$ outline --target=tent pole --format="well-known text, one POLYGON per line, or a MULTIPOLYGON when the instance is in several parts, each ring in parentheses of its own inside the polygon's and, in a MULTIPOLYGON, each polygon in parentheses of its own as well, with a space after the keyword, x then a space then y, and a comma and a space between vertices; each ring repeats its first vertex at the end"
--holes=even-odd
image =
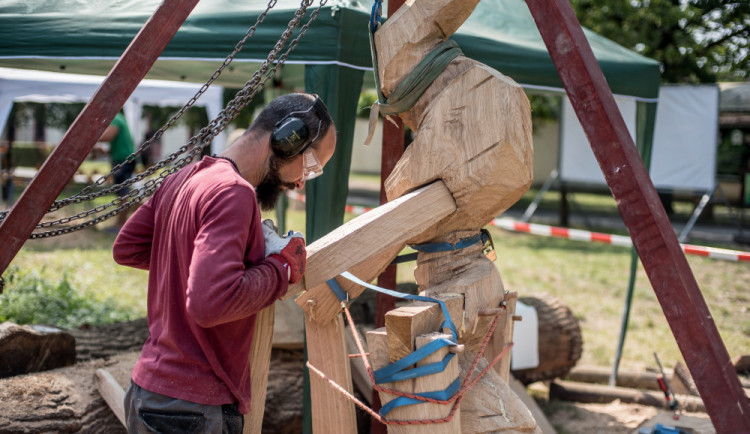
POLYGON ((581 27, 569 2, 560 0, 527 0, 527 4, 540 32, 611 190, 654 290, 715 427, 718 433, 750 432, 750 404, 743 391, 726 349, 708 309, 647 171, 634 145, 601 70, 585 37, 581 27))
POLYGON ((154 13, 135 37, 47 160, 0 225, 0 269, 0 273, 4 272, 39 222, 63 189, 114 117, 143 78, 198 2, 198 0, 165 0, 154 13))

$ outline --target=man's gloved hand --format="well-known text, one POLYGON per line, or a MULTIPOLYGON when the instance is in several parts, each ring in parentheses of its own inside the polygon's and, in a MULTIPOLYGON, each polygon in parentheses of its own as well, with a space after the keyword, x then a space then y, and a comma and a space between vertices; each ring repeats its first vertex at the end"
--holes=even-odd
POLYGON ((288 268, 288 277, 290 283, 295 283, 300 280, 305 271, 306 261, 306 256, 305 241, 303 235, 299 232, 290 231, 287 235, 283 237, 279 236, 272 221, 268 219, 262 222, 265 244, 265 256, 277 255, 282 262, 285 262, 288 268))

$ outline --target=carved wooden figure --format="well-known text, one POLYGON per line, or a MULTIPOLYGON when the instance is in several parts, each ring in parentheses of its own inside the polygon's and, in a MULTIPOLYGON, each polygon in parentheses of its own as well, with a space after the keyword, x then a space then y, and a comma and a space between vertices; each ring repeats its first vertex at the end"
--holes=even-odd
MULTIPOLYGON (((532 156, 530 107, 522 88, 511 79, 476 61, 459 55, 444 69, 409 110, 399 115, 417 135, 385 183, 390 202, 349 222, 308 246, 308 269, 304 280, 289 290, 289 296, 302 293, 295 301, 305 310, 309 362, 346 390, 352 390, 340 312, 342 307, 325 282, 334 277, 352 299, 364 288, 337 275, 346 270, 367 282, 377 276, 406 244, 453 242, 477 235, 482 227, 517 201, 532 181, 532 156)), ((452 358, 450 370, 433 377, 394 383, 393 388, 407 392, 441 389, 458 375, 463 380, 493 319, 479 314, 482 309, 498 307, 505 297, 502 281, 493 263, 482 254, 481 242, 458 251, 419 254, 415 276, 423 293, 444 300, 460 332, 461 356, 452 358)), ((478 0, 408 1, 374 34, 382 93, 387 97, 424 56, 448 38, 471 13, 478 0)), ((389 425, 390 432, 408 433, 535 432, 536 426, 528 410, 506 385, 508 366, 506 362, 483 377, 463 398, 461 408, 450 422, 416 426, 389 425)), ((419 303, 387 313, 385 328, 368 334, 372 364, 376 367, 384 366, 431 340, 443 317, 439 308, 419 303)), ((311 375, 314 432, 355 432, 352 404, 318 375, 311 375)), ((417 404, 395 409, 389 419, 442 419, 451 408, 438 404, 417 404)), ((496 340, 485 351, 491 361, 512 334, 511 311, 501 318, 496 340)), ((381 394, 383 403, 393 399, 393 395, 381 394)), ((488 361, 480 358, 479 365, 486 368, 488 361)))
MULTIPOLYGON (((390 201, 439 178, 451 192, 457 207, 455 212, 409 240, 409 244, 434 243, 452 243, 476 235, 482 227, 517 201, 532 182, 532 130, 529 104, 522 88, 511 79, 478 62, 459 54, 425 91, 414 106, 399 116, 415 133, 415 138, 384 184, 390 201)), ((414 274, 423 295, 434 296, 447 293, 463 295, 463 313, 453 319, 459 330, 459 342, 467 347, 461 355, 461 379, 465 378, 493 318, 479 315, 481 309, 499 306, 505 295, 501 278, 494 264, 483 255, 481 242, 465 249, 434 253, 420 252, 414 274)), ((424 57, 452 34, 472 12, 478 0, 408 1, 374 34, 382 94, 387 98, 424 57)), ((507 359, 467 393, 461 405, 461 432, 535 431, 536 426, 529 412, 507 385, 509 365, 507 359)), ((490 357, 501 350, 512 332, 511 311, 501 318, 495 337, 502 342, 494 342, 485 350, 490 357)), ((432 428, 433 432, 456 432, 437 423, 432 428)), ((390 329, 386 318, 386 334, 398 332, 390 329)), ((416 350, 416 339, 409 344, 416 350)), ((386 317, 401 314, 391 311, 386 317)))

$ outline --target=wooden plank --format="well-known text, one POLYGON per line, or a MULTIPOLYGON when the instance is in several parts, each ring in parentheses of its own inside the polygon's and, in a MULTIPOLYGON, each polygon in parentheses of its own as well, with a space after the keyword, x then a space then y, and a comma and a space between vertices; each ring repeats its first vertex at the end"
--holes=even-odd
MULTIPOLYGON (((350 360, 350 364, 352 375, 353 386, 357 388, 363 396, 367 404, 371 405, 372 403, 373 391, 374 389, 368 373, 361 357, 352 357, 350 360)), ((347 330, 345 334, 347 346, 348 354, 360 354, 354 339, 351 333, 351 330, 347 330)), ((367 347, 365 342, 362 342, 366 353, 367 351, 367 347)))
POLYGON ((388 253, 398 252, 407 240, 455 211, 455 203, 451 194, 441 181, 437 181, 402 197, 377 208, 350 221, 308 246, 307 270, 303 281, 289 288, 288 297, 308 289, 295 300, 307 313, 311 305, 315 305, 314 321, 331 321, 340 311, 340 304, 327 285, 320 285, 347 270, 352 270, 360 264, 369 269, 368 261, 388 253))
MULTIPOLYGON (((343 320, 340 315, 332 321, 321 322, 312 320, 306 313, 305 318, 306 334, 308 345, 308 362, 350 393, 353 392, 350 364, 346 348, 345 331, 343 320)), ((357 432, 354 404, 327 382, 316 374, 310 373, 311 406, 313 429, 313 433, 340 434, 350 434, 357 432)))
POLYGON ((275 313, 275 305, 271 305, 257 314, 249 363, 251 380, 251 406, 250 413, 244 416, 244 434, 251 434, 261 432, 267 389, 268 375, 270 364, 275 313))
POLYGON ((125 419, 124 403, 125 391, 109 372, 103 369, 97 369, 95 372, 95 381, 97 390, 99 391, 105 401, 123 425, 123 426, 127 426, 125 419))
POLYGON ((610 188, 644 267, 689 369, 704 400, 718 432, 750 432, 750 404, 743 392, 722 340, 648 174, 616 105, 605 79, 569 2, 548 0, 527 0, 527 4, 540 32, 610 188))
POLYGON ((0 275, 5 270, 88 154, 106 128, 148 71, 195 6, 199 0, 164 0, 131 43, 74 122, 15 204, 0 226, 0 275))
MULTIPOLYGON (((413 352, 417 348, 415 338, 418 336, 437 331, 444 319, 441 307, 437 303, 421 302, 415 302, 386 313, 385 317, 390 361, 394 362, 413 352)), ((463 310, 464 296, 457 294, 443 294, 432 297, 443 300, 450 316, 460 320, 463 310)))

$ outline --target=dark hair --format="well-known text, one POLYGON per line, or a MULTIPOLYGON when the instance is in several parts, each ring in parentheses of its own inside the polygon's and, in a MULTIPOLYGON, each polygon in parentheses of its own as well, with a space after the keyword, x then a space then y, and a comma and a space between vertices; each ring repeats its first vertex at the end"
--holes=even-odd
POLYGON ((260 113, 252 123, 247 131, 271 132, 279 121, 291 114, 304 122, 310 132, 312 138, 317 137, 315 141, 309 145, 314 148, 317 148, 317 142, 326 135, 333 122, 326 106, 321 100, 316 105, 318 109, 310 110, 312 105, 315 100, 315 96, 303 93, 293 93, 278 97, 271 101, 260 113))

